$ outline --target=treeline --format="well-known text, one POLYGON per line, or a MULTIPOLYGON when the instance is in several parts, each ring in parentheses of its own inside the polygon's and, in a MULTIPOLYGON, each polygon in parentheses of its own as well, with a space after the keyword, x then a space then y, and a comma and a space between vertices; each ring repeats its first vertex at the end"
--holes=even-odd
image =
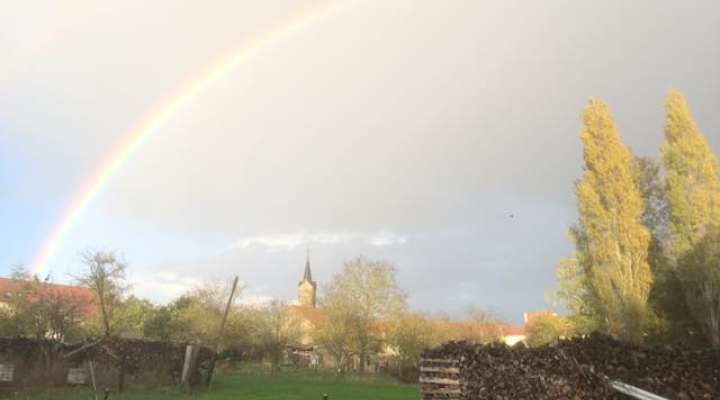
POLYGON ((29 337, 37 340, 52 339, 66 343, 90 342, 102 337, 119 337, 174 342, 198 343, 239 359, 269 360, 275 368, 284 355, 286 349, 297 343, 300 333, 299 320, 290 312, 290 308, 282 301, 273 301, 257 306, 243 306, 237 294, 231 304, 225 328, 221 333, 220 328, 230 291, 227 284, 209 282, 182 295, 165 305, 158 305, 130 294, 125 272, 126 264, 113 252, 89 251, 82 254, 81 258, 85 268, 75 279, 77 286, 55 285, 18 269, 12 276, 13 290, 5 295, 5 307, 0 307, 0 337, 29 337))
POLYGON ((579 220, 570 230, 575 246, 574 256, 561 260, 556 269, 559 288, 553 295, 565 305, 575 334, 598 330, 635 343, 680 343, 694 347, 720 346, 720 178, 717 159, 697 125, 682 94, 672 90, 666 98, 664 136, 659 159, 636 157, 622 141, 619 131, 607 106, 598 99, 590 99, 582 114, 583 174, 575 185, 579 220))
POLYGON ((258 305, 242 304, 242 288, 233 296, 224 330, 220 329, 230 293, 229 283, 208 282, 181 295, 167 304, 161 305, 130 295, 125 273, 126 265, 114 252, 89 251, 82 254, 83 272, 75 277, 76 287, 54 285, 18 269, 12 276, 15 289, 5 297, 7 307, 0 307, 0 337, 29 337, 40 340, 49 338, 68 343, 92 341, 100 337, 126 337, 169 342, 194 342, 218 350, 224 358, 267 362, 274 373, 285 362, 307 365, 307 360, 293 360, 293 351, 311 349, 325 359, 323 364, 341 372, 353 370, 363 372, 369 367, 395 373, 410 380, 416 376, 420 354, 425 349, 453 339, 484 343, 503 340, 505 326, 480 309, 470 309, 462 321, 410 312, 405 292, 397 285, 395 268, 388 262, 360 257, 346 262, 343 269, 322 289, 319 308, 299 307, 276 300, 258 305))

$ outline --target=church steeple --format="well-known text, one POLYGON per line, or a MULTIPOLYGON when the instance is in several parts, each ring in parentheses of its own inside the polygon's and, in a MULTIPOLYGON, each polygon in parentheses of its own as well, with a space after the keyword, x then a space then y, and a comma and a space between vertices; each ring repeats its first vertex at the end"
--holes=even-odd
POLYGON ((304 274, 303 280, 305 281, 312 282, 312 276, 310 264, 309 253, 309 249, 307 253, 306 260, 304 274))
POLYGON ((309 255, 309 249, 308 247, 306 258, 305 268, 303 278, 298 285, 298 303, 303 306, 316 307, 316 290, 317 286, 316 282, 312 280, 312 276, 309 255))

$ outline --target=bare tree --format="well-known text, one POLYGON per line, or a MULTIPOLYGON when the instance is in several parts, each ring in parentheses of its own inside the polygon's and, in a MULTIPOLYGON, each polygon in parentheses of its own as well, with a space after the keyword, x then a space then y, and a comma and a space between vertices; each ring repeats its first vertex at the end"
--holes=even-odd
POLYGON ((489 323, 497 321, 497 318, 494 313, 485 309, 475 306, 471 306, 467 308, 466 313, 467 318, 471 323, 482 324, 489 323))
POLYGON ((323 308, 323 318, 313 332, 313 339, 325 352, 331 356, 334 362, 336 371, 345 371, 349 366, 350 359, 355 355, 353 343, 358 316, 353 311, 339 304, 327 303, 323 308))
POLYGON ((391 264, 380 260, 370 260, 362 257, 346 262, 342 272, 336 275, 328 288, 327 293, 322 303, 324 308, 334 310, 326 324, 344 324, 343 330, 348 330, 350 342, 353 348, 351 352, 358 355, 360 366, 360 371, 364 372, 367 359, 373 350, 379 350, 381 345, 380 335, 377 324, 380 319, 393 319, 403 314, 407 308, 406 295, 398 286, 395 279, 395 269, 391 264))
POLYGON ((102 320, 103 331, 105 336, 110 336, 113 332, 113 319, 115 311, 121 301, 124 294, 128 288, 125 275, 126 264, 119 259, 114 252, 108 251, 98 251, 86 250, 81 255, 81 259, 86 268, 84 274, 76 278, 78 283, 94 291, 98 304, 97 304, 102 320))
POLYGON ((425 349, 438 344, 439 336, 433 321, 421 314, 408 314, 401 317, 389 324, 388 337, 388 342, 391 352, 393 352, 397 361, 397 369, 398 375, 402 378, 408 378, 411 371, 416 373, 420 359, 421 354, 425 349))
POLYGON ((255 323, 254 334, 260 349, 271 363, 273 374, 277 372, 285 354, 285 351, 298 344, 302 335, 301 322, 298 316, 292 312, 286 303, 278 300, 274 300, 264 307, 259 310, 255 323))

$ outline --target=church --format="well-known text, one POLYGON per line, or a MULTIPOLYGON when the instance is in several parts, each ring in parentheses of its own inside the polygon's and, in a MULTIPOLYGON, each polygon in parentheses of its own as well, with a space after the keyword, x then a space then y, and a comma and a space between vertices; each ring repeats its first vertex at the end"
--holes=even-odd
MULTIPOLYGON (((302 332, 299 346, 292 351, 305 365, 310 365, 314 362, 329 366, 333 365, 331 358, 315 345, 312 334, 322 321, 323 315, 322 310, 317 307, 317 282, 313 280, 310 259, 308 253, 305 264, 303 275, 297 286, 297 303, 291 306, 291 310, 299 318, 302 332)), ((500 322, 479 323, 465 322, 450 322, 437 320, 432 322, 433 326, 440 332, 444 332, 448 340, 473 340, 475 334, 484 330, 496 332, 500 337, 500 341, 510 346, 525 341, 525 326, 514 326, 500 322)), ((392 347, 386 344, 380 353, 368 358, 366 370, 372 370, 385 360, 397 354, 392 347)), ((538 312, 534 313, 525 313, 524 321, 526 325, 533 317, 546 312, 538 312)), ((377 326, 388 326, 381 322, 377 326)))
POLYGON ((308 254, 306 260, 303 276, 297 287, 297 304, 291 306, 291 310, 300 320, 302 332, 300 351, 305 353, 314 352, 314 348, 312 334, 313 330, 318 326, 321 321, 322 316, 321 312, 317 307, 317 282, 313 280, 309 256, 308 254))
POLYGON ((298 305, 309 307, 316 308, 317 294, 317 283, 312 280, 312 275, 309 256, 309 253, 306 260, 303 278, 298 285, 298 305))
MULTIPOLYGON (((298 347, 292 349, 292 353, 295 358, 295 362, 300 365, 309 366, 318 366, 333 367, 335 364, 333 357, 325 352, 314 343, 312 334, 322 321, 323 316, 322 311, 318 306, 317 301, 317 282, 313 280, 310 261, 308 253, 305 264, 303 275, 297 286, 297 304, 291 306, 292 312, 299 318, 302 333, 298 347)), ((381 355, 379 354, 374 357, 368 357, 366 370, 370 371, 374 370, 373 359, 381 355)), ((355 356, 354 363, 359 361, 355 356)))

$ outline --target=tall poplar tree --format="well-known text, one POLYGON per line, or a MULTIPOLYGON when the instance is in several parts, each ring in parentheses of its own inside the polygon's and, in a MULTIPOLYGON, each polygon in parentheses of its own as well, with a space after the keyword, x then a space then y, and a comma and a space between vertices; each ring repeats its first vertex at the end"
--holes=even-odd
POLYGON ((650 237, 649 231, 642 223, 644 204, 634 176, 633 158, 629 149, 622 143, 618 130, 607 106, 598 99, 591 99, 583 111, 583 128, 581 135, 583 146, 584 171, 583 176, 576 186, 577 203, 580 219, 578 229, 583 239, 577 254, 579 262, 587 277, 588 289, 595 299, 592 303, 596 310, 600 326, 609 333, 627 340, 638 342, 642 340, 646 321, 649 314, 648 299, 653 279, 651 270, 647 260, 650 237))
POLYGON ((672 257, 675 262, 674 277, 680 284, 685 299, 684 312, 672 315, 674 324, 686 326, 689 334, 696 333, 693 325, 699 325, 706 339, 714 346, 720 346, 720 266, 715 248, 719 247, 720 237, 720 184, 718 162, 709 145, 694 120, 683 96, 677 91, 670 91, 666 100, 665 142, 661 150, 663 163, 666 170, 667 197, 670 208, 670 228, 672 244, 672 257), (694 324, 688 322, 689 315, 695 318, 694 324))
POLYGON ((674 257, 680 257, 702 239, 710 227, 720 225, 720 182, 718 178, 718 163, 705 138, 698 128, 681 93, 677 91, 671 91, 666 98, 665 142, 661 148, 662 158, 666 171, 667 196, 671 209, 670 222, 674 257))

